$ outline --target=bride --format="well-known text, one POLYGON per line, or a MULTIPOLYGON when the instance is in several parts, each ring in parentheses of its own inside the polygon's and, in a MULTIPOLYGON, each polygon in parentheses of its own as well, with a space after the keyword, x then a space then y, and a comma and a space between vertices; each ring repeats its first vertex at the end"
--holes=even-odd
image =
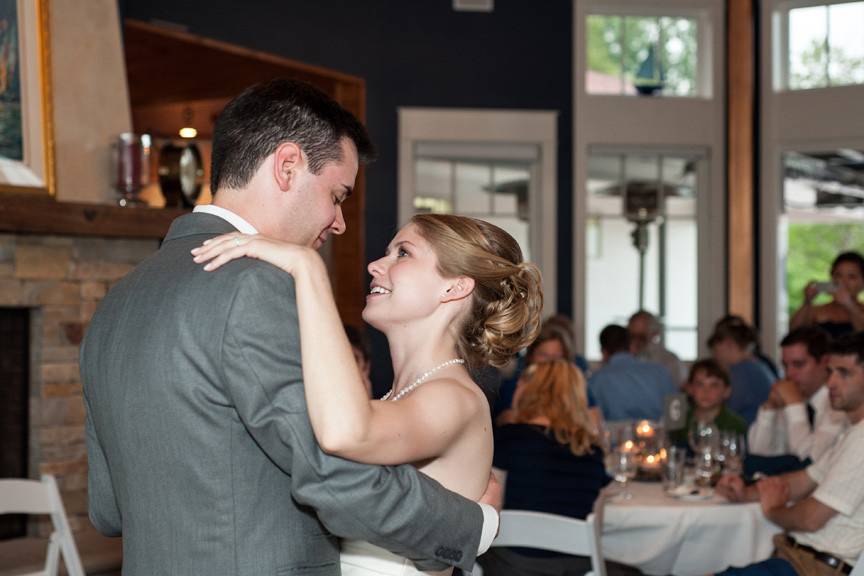
MULTIPOLYGON (((471 377, 471 370, 487 364, 500 365, 536 337, 542 305, 540 274, 535 265, 523 261, 521 251, 514 239, 500 228, 481 220, 451 215, 424 214, 415 216, 392 240, 383 257, 368 265, 372 280, 363 315, 364 320, 387 335, 395 378, 391 390, 379 400, 369 400, 337 310, 324 262, 314 249, 234 232, 214 238, 193 250, 194 260, 211 271, 236 258, 247 257, 268 261, 293 275, 297 299, 305 392, 309 416, 317 441, 325 452, 363 463, 385 465, 410 463, 454 492, 477 501, 484 492, 490 474, 493 446, 489 404, 483 392, 471 377)), ((365 542, 343 541, 341 557, 343 576, 383 574, 421 574, 407 560, 365 542)))

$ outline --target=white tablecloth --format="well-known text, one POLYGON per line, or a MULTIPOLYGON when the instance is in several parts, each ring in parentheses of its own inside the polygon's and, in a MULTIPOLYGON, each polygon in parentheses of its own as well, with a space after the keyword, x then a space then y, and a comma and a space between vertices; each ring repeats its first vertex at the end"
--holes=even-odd
POLYGON ((632 565, 651 575, 673 574, 677 576, 702 575, 720 571, 730 566, 742 566, 768 558, 773 550, 772 537, 781 530, 764 518, 758 503, 732 504, 716 495, 710 499, 696 502, 676 500, 664 494, 660 483, 633 482, 630 487, 634 497, 630 500, 612 500, 606 502, 604 511, 602 545, 604 556, 608 559, 632 565))

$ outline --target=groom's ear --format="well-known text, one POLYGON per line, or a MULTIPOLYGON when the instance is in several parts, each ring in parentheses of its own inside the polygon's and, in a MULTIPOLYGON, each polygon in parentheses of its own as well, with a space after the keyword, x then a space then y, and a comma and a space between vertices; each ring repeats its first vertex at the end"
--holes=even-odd
POLYGON ((278 146, 274 152, 273 176, 281 191, 286 192, 292 187, 296 181, 298 176, 298 170, 305 166, 305 161, 301 149, 296 143, 290 142, 284 142, 278 146))
POLYGON ((461 276, 451 279, 447 282, 445 291, 441 299, 442 302, 447 302, 460 300, 470 296, 473 292, 475 284, 474 279, 466 276, 461 276))

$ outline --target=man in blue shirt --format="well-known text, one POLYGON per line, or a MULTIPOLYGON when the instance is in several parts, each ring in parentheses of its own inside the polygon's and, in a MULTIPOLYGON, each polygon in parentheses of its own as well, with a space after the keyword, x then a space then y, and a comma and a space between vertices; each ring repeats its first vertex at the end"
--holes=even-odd
POLYGON ((667 370, 659 364, 638 359, 629 353, 629 336, 626 328, 619 325, 608 325, 600 332, 600 343, 604 366, 589 379, 589 391, 591 399, 601 410, 606 421, 647 419, 652 420, 660 420, 663 414, 665 397, 679 392, 667 370))

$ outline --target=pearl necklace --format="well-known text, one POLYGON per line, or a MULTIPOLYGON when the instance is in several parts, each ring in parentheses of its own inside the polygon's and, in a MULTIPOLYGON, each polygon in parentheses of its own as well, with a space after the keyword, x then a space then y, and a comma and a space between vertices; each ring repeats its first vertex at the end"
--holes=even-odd
POLYGON ((415 379, 412 383, 401 390, 394 396, 390 397, 394 392, 392 388, 379 400, 383 401, 397 401, 414 390, 426 381, 435 373, 443 369, 452 365, 458 365, 465 364, 465 360, 460 358, 455 358, 444 362, 425 372, 415 379))

